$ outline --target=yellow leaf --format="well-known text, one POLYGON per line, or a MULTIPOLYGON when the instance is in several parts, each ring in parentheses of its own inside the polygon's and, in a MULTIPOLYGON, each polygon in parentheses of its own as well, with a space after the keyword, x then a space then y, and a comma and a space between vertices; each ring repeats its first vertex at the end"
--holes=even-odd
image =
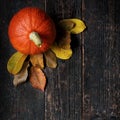
POLYGON ((44 67, 44 65, 43 54, 35 54, 37 55, 32 55, 30 56, 30 60, 33 66, 37 66, 41 68, 42 70, 44 67))
POLYGON ((51 46, 51 50, 56 54, 56 58, 57 57, 64 60, 69 59, 72 55, 72 50, 70 49, 64 49, 60 47, 55 43, 55 44, 51 46))
POLYGON ((45 57, 45 61, 47 66, 51 68, 56 68, 57 64, 57 61, 55 53, 50 50, 49 50, 44 53, 45 57))
POLYGON ((71 32, 73 34, 77 34, 83 32, 86 27, 83 21, 79 19, 74 18, 72 19, 64 19, 60 21, 59 25, 63 27, 62 28, 66 30, 71 32), (74 26, 73 24, 74 22, 74 26), (68 27, 69 25, 70 27, 68 27), (71 24, 70 25, 70 23, 71 23, 71 24), (73 27, 71 27, 71 26, 72 26, 73 27))
POLYGON ((7 66, 8 71, 12 74, 17 74, 21 69, 25 60, 27 57, 28 56, 19 52, 17 52, 13 54, 8 61, 7 66))

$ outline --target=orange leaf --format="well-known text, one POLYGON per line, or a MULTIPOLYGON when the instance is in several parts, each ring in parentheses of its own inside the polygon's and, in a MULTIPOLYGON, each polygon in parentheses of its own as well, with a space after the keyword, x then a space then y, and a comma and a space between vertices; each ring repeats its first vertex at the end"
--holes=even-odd
POLYGON ((37 89, 41 89, 40 90, 44 91, 44 90, 46 83, 46 78, 44 74, 40 68, 36 66, 37 67, 32 66, 31 68, 30 81, 33 87, 37 89))

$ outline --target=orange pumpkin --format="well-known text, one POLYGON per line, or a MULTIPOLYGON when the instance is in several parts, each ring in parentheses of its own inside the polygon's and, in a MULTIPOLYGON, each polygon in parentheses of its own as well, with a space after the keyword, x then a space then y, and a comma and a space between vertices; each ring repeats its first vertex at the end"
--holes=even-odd
POLYGON ((11 43, 15 49, 25 54, 36 54, 45 52, 50 46, 54 41, 56 34, 55 26, 53 22, 49 16, 42 10, 38 8, 32 7, 27 7, 22 9, 17 13, 14 15, 10 22, 8 30, 8 33, 10 40, 11 43))

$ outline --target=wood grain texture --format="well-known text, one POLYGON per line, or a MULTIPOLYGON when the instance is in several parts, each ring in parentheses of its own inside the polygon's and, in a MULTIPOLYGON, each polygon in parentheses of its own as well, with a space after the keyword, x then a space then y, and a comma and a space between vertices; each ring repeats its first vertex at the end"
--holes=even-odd
POLYGON ((84 35, 84 45, 85 51, 84 55, 85 59, 84 64, 85 62, 84 80, 83 101, 83 119, 86 120, 119 120, 120 118, 120 80, 120 52, 119 47, 120 43, 119 39, 120 35, 120 18, 118 15, 118 7, 120 3, 119 1, 109 0, 102 0, 94 1, 96 0, 91 0, 91 4, 88 0, 83 0, 84 8, 82 12, 83 14, 82 16, 86 22, 88 28, 84 35))
MULTIPOLYGON (((67 61, 58 60, 58 65, 57 69, 53 70, 49 69, 46 69, 46 74, 48 78, 48 84, 46 89, 45 98, 45 120, 80 120, 81 118, 81 46, 80 36, 75 35, 70 37, 72 37, 72 48, 74 53, 71 59, 67 61)), ((47 0, 46 4, 48 5, 46 11, 50 12, 49 13, 55 21, 56 22, 57 22, 61 19, 74 17, 81 18, 81 1, 75 0, 65 0, 67 1, 61 0, 51 1, 47 0)))
POLYGON ((53 0, 5 0, 0 2, 0 50, 0 115, 0 120, 119 120, 120 118, 120 48, 119 50, 120 42, 120 16, 119 18, 120 10, 120 1, 116 0, 53 0), (77 35, 71 35, 72 41, 71 45, 73 50, 73 55, 71 59, 66 61, 58 60, 58 67, 55 69, 46 68, 45 73, 47 77, 47 84, 45 93, 40 92, 40 91, 33 88, 32 87, 29 82, 26 83, 16 88, 12 85, 13 76, 8 73, 6 67, 7 62, 9 58, 15 51, 9 42, 7 32, 9 22, 12 17, 17 11, 26 6, 36 6, 41 8, 47 12, 51 16, 56 24, 60 19, 77 17, 85 21, 87 28, 85 32, 81 34, 77 35))

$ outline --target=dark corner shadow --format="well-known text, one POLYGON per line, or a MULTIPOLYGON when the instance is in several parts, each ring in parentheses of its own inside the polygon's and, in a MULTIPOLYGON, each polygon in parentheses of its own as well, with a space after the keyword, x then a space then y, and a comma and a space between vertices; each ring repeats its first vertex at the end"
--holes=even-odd
POLYGON ((71 47, 73 51, 81 45, 81 41, 80 36, 79 34, 75 35, 77 34, 71 34, 71 47))

